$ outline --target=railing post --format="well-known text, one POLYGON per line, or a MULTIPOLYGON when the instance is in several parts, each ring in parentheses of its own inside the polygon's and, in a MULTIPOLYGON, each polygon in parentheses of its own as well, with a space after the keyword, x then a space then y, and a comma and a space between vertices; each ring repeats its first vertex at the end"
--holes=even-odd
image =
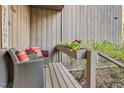
POLYGON ((86 67, 87 75, 87 87, 91 88, 95 88, 96 86, 96 64, 98 59, 97 56, 98 58, 97 54, 98 56, 97 52, 89 50, 88 50, 86 54, 87 58, 87 63, 86 67))

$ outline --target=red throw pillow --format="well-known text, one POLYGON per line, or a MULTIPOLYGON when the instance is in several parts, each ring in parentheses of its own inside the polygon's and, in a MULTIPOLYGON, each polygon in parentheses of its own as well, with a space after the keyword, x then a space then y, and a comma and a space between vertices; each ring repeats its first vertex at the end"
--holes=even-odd
POLYGON ((32 47, 28 49, 26 49, 26 52, 34 52, 37 56, 38 58, 42 58, 43 56, 43 55, 39 47, 32 47))
POLYGON ((20 51, 16 51, 16 55, 20 62, 28 61, 29 59, 29 58, 25 51, 23 50, 18 50, 20 51))

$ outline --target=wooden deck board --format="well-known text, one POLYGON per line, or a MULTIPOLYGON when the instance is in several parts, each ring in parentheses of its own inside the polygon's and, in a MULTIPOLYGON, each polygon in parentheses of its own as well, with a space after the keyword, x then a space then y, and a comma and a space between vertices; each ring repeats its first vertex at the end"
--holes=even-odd
POLYGON ((51 82, 51 78, 50 74, 49 67, 46 67, 45 70, 46 75, 45 76, 45 87, 48 88, 52 88, 53 87, 51 82))
POLYGON ((45 70, 46 66, 44 66, 43 73, 44 77, 43 75, 44 85, 44 89, 46 85, 46 68, 45 70))
POLYGON ((61 68, 61 67, 57 62, 56 64, 62 76, 66 83, 69 89, 70 88, 74 88, 74 86, 70 80, 65 73, 61 68))
POLYGON ((59 88, 60 86, 57 79, 56 74, 53 67, 51 63, 50 62, 49 66, 51 74, 51 77, 54 89, 55 88, 59 88))
POLYGON ((67 85, 66 85, 64 80, 60 72, 59 71, 59 70, 56 65, 57 64, 53 63, 53 66, 55 70, 59 83, 61 88, 67 88, 67 85))
POLYGON ((79 84, 74 78, 65 68, 61 63, 58 64, 62 67, 60 68, 63 69, 63 70, 68 77, 72 83, 76 88, 81 88, 81 86, 79 84))

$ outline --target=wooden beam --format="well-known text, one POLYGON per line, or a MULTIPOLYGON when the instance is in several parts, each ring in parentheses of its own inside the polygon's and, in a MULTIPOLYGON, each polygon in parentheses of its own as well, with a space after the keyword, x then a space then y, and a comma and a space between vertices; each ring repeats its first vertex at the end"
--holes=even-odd
POLYGON ((86 56, 87 54, 87 65, 86 69, 87 73, 87 87, 91 88, 95 88, 96 86, 96 64, 98 60, 97 55, 98 55, 97 52, 92 51, 88 50, 86 56))
POLYGON ((74 59, 84 58, 85 60, 86 56, 86 49, 81 49, 76 51, 72 51, 68 48, 67 48, 62 45, 58 45, 57 44, 56 49, 66 54, 71 57, 76 58, 74 59))
POLYGON ((56 10, 61 11, 63 9, 64 5, 29 5, 32 7, 36 7, 43 8, 56 10))

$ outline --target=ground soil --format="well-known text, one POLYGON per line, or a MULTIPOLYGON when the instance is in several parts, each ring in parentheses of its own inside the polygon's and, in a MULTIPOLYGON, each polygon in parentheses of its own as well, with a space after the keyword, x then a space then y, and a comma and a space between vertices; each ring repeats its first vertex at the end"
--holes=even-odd
MULTIPOLYGON (((97 69, 96 82, 96 87, 99 88, 124 88, 124 71, 113 68, 114 69, 108 68, 99 68, 101 69, 97 69)), ((71 73, 78 82, 79 82, 82 87, 87 87, 86 84, 86 75, 85 70, 81 71, 72 71, 71 73)))

